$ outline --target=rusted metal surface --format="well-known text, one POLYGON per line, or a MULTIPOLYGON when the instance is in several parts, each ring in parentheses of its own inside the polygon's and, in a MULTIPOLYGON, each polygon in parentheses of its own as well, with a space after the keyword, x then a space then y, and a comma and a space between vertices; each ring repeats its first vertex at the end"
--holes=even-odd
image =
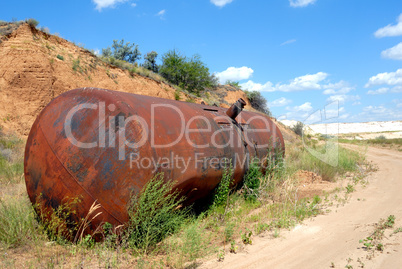
MULTIPOLYGON (((278 150, 284 151, 284 143, 282 135, 277 126, 266 115, 244 111, 235 111, 235 120, 229 117, 223 108, 93 88, 84 88, 70 91, 59 96, 46 106, 33 124, 26 146, 24 166, 27 191, 33 204, 39 195, 47 208, 56 208, 67 198, 79 197, 81 201, 77 209, 77 218, 84 218, 94 201, 101 205, 100 209, 103 213, 92 222, 91 231, 101 223, 108 222, 114 225, 124 224, 128 221, 127 204, 132 194, 137 194, 149 180, 158 173, 163 172, 166 181, 172 180, 176 182, 175 186, 186 196, 189 203, 208 195, 220 182, 224 168, 225 160, 230 160, 234 170, 234 184, 239 184, 247 170, 248 161, 254 157, 263 157, 278 150)), ((236 107, 242 108, 242 101, 236 107)))
POLYGON ((240 99, 233 104, 227 111, 226 113, 231 119, 235 120, 236 117, 240 114, 244 107, 245 107, 246 103, 241 97, 240 99))

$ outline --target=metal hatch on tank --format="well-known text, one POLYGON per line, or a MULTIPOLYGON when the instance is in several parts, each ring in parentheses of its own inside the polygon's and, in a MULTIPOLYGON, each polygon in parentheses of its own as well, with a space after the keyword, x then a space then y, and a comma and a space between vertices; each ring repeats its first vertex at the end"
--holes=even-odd
POLYGON ((95 201, 99 204, 102 214, 92 221, 89 231, 93 230, 102 223, 108 222, 114 225, 125 224, 128 220, 127 205, 132 194, 138 194, 149 179, 162 172, 166 181, 174 180, 176 186, 187 199, 188 204, 209 195, 220 182, 225 165, 230 161, 233 166, 234 184, 240 183, 247 170, 249 161, 255 157, 262 159, 270 153, 284 150, 284 142, 280 130, 267 115, 242 110, 245 104, 244 100, 240 99, 230 109, 94 88, 80 88, 65 93, 52 100, 42 111, 32 126, 27 142, 25 153, 24 170, 28 194, 32 203, 36 203, 40 196, 46 209, 56 208, 68 198, 79 197, 81 202, 77 205, 75 219, 84 218, 95 201))

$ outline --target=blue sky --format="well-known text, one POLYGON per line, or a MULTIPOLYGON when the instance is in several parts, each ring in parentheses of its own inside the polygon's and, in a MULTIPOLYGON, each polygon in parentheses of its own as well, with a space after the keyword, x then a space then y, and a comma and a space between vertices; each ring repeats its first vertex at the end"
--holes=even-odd
POLYGON ((48 27, 52 34, 56 33, 68 40, 83 44, 88 49, 100 50, 111 45, 114 38, 137 43, 142 54, 154 50, 161 55, 171 49, 176 48, 188 57, 198 53, 211 71, 216 73, 223 83, 227 79, 239 81, 244 89, 259 90, 268 101, 273 115, 277 117, 305 121, 311 113, 328 105, 339 108, 335 118, 341 122, 355 122, 389 120, 402 120, 402 2, 398 0, 282 0, 257 1, 235 0, 115 0, 23 1, 16 0, 3 2, 0 11, 0 20, 35 18, 40 22, 40 26, 48 27))

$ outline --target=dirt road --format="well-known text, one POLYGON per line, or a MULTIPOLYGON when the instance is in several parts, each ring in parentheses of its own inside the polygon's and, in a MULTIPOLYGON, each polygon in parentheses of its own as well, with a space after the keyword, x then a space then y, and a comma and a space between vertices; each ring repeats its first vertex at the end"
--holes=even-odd
POLYGON ((378 165, 379 170, 368 177, 369 184, 365 188, 359 187, 352 195, 349 201, 343 206, 331 208, 331 212, 308 220, 289 231, 281 232, 280 237, 274 238, 268 234, 264 237, 253 237, 253 245, 246 247, 245 251, 236 254, 226 253, 224 261, 220 262, 214 260, 203 263, 200 268, 333 268, 344 268, 347 264, 359 269, 364 262, 364 268, 402 268, 402 233, 390 234, 398 227, 402 227, 402 152, 373 148, 368 148, 367 158, 378 165), (383 240, 384 248, 383 252, 376 251, 371 259, 367 258, 368 253, 358 241, 369 236, 374 229, 374 223, 378 222, 381 218, 385 219, 390 215, 394 215, 396 219, 394 228, 387 230, 383 240))

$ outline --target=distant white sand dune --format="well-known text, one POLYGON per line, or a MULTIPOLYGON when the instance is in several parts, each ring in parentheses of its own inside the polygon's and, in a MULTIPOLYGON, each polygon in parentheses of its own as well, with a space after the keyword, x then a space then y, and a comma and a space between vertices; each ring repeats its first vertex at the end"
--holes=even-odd
MULTIPOLYGON (((391 132, 389 131, 395 132, 402 131, 402 121, 381 121, 377 122, 373 122, 353 123, 339 123, 317 124, 313 124, 308 126, 314 133, 329 134, 334 135, 338 134, 361 133, 374 133, 391 132)), ((291 120, 283 120, 282 123, 290 127, 294 126, 298 122, 291 120)))

